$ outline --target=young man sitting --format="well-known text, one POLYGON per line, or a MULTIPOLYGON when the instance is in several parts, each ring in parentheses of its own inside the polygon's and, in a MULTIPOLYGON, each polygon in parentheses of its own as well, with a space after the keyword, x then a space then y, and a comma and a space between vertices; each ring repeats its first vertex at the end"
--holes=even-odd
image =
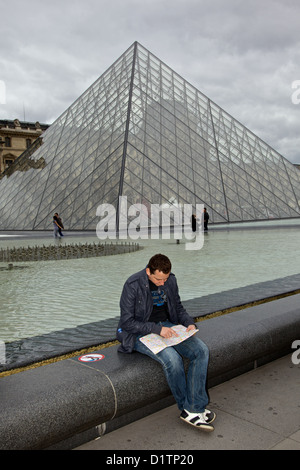
POLYGON ((136 351, 151 357, 162 365, 168 384, 181 412, 180 418, 197 428, 209 431, 215 430, 212 423, 216 417, 215 413, 206 409, 209 400, 206 386, 209 355, 208 347, 195 334, 177 345, 167 347, 155 355, 140 339, 142 336, 154 333, 165 338, 169 338, 178 334, 171 328, 178 324, 185 326, 188 331, 196 328, 192 318, 188 315, 181 302, 175 275, 171 271, 171 263, 168 257, 162 254, 157 254, 152 257, 145 269, 129 277, 123 288, 120 301, 121 315, 117 331, 117 337, 121 344, 119 348, 120 352, 129 353, 136 351), (187 357, 189 361, 189 368, 186 376, 182 357, 187 357))

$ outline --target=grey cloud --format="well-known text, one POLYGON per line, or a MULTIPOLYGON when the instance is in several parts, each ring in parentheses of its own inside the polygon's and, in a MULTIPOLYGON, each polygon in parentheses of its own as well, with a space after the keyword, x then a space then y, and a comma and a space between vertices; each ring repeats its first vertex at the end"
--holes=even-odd
POLYGON ((0 118, 5 119, 23 118, 23 105, 28 120, 51 123, 136 40, 142 44, 220 106, 256 133, 293 162, 300 162, 299 150, 300 146, 299 128, 300 106, 291 104, 291 83, 300 78, 300 40, 298 22, 300 7, 298 0, 253 0, 246 2, 239 0, 126 0, 112 0, 108 2, 101 0, 53 0, 47 3, 36 0, 8 2, 0 0, 6 16, 0 28, 0 39, 3 46, 0 56, 0 79, 6 82, 7 96, 6 105, 0 105, 0 118))

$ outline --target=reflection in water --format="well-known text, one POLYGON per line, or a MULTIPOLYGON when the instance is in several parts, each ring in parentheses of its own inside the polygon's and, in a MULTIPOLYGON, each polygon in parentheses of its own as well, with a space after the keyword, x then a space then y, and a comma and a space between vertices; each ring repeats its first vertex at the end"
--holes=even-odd
MULTIPOLYGON (((210 230, 206 236, 203 248, 198 251, 187 251, 183 242, 177 245, 175 240, 136 240, 144 249, 138 252, 99 258, 21 263, 17 265, 28 267, 24 269, 0 270, 0 332, 2 341, 11 341, 111 318, 119 315, 119 298, 124 283, 129 275, 145 267, 146 263, 153 254, 161 252, 170 257, 178 282, 182 300, 189 299, 299 273, 300 245, 300 223, 297 227, 251 230, 210 230)), ((24 246, 55 243, 52 238, 39 240, 0 240, 0 247, 24 246)), ((66 236, 62 243, 86 243, 86 238, 75 238, 66 236)), ((98 238, 88 237, 88 243, 98 242, 98 238)), ((6 264, 0 263, 0 267, 7 268, 6 264)))

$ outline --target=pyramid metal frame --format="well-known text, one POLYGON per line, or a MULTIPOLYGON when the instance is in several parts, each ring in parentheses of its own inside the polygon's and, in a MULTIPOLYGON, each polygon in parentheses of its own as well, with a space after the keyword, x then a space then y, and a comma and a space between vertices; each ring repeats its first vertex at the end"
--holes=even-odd
POLYGON ((236 222, 300 217, 300 172, 296 167, 141 45, 135 42, 51 125, 43 135, 43 144, 31 155, 28 151, 21 155, 9 169, 0 176, 0 230, 50 230, 53 212, 60 212, 67 230, 94 230, 99 219, 95 213, 99 204, 110 203, 118 210, 119 196, 127 196, 128 204, 167 204, 171 201, 180 204, 204 204, 208 209, 211 223, 236 222))

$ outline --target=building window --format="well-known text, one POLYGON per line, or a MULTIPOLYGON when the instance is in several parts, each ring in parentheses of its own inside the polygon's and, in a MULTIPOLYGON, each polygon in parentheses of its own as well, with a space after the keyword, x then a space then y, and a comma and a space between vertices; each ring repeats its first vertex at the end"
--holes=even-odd
POLYGON ((9 159, 5 159, 4 162, 5 168, 9 167, 13 162, 15 160, 9 159))
POLYGON ((5 137, 5 147, 11 147, 11 138, 9 137, 5 137))
POLYGON ((29 138, 27 138, 26 141, 26 148, 28 149, 30 147, 31 143, 31 139, 29 138))

